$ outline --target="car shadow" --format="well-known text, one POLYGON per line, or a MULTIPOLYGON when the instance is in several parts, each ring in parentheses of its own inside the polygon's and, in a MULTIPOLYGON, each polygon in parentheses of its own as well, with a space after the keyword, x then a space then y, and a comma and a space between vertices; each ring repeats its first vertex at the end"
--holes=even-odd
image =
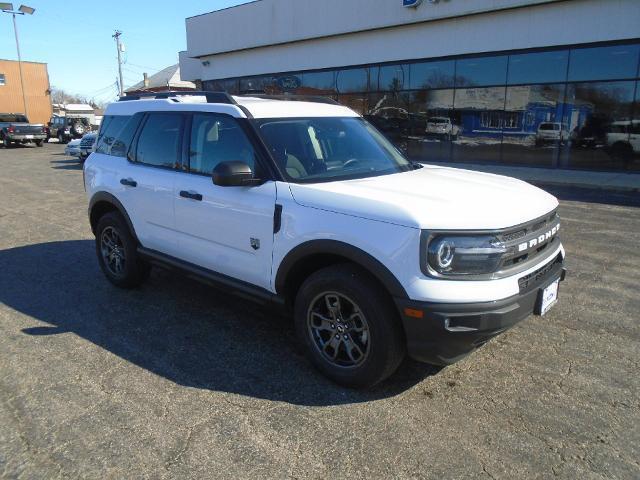
POLYGON ((74 157, 70 157, 65 160, 51 160, 52 168, 59 170, 82 170, 83 166, 83 162, 81 162, 78 158, 74 157))
POLYGON ((22 329, 22 335, 45 336, 73 333, 136 365, 184 386, 226 392, 301 405, 332 405, 370 401, 397 395, 429 376, 439 372, 438 368, 407 360, 393 377, 370 391, 357 391, 339 387, 318 374, 305 359, 297 345, 291 320, 242 300, 226 295, 194 281, 159 269, 154 269, 148 282, 139 289, 121 290, 114 287, 103 277, 95 258, 95 243, 89 239, 28 245, 0 251, 0 302, 34 319, 34 326, 22 329))

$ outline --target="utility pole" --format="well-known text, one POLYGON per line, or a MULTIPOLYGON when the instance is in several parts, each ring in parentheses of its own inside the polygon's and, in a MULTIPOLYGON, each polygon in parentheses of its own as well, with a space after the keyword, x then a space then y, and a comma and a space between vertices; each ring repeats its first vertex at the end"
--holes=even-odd
POLYGON ((122 64, 121 55, 122 47, 120 41, 120 37, 123 33, 117 29, 112 37, 115 39, 117 48, 118 69, 119 73, 119 95, 122 96, 124 95, 124 91, 122 71, 122 64))

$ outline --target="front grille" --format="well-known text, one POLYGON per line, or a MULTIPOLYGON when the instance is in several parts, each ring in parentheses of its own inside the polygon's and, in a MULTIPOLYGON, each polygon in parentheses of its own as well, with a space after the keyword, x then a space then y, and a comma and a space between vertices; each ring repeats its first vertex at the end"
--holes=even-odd
POLYGON ((537 258, 549 252, 559 243, 558 232, 560 225, 557 210, 541 218, 536 219, 526 224, 517 226, 498 235, 498 237, 505 245, 507 252, 504 256, 501 262, 500 271, 506 273, 517 268, 522 266, 526 262, 532 262, 537 258))
POLYGON ((529 274, 518 279, 519 290, 521 294, 531 290, 539 285, 555 267, 563 261, 562 257, 559 253, 555 260, 529 274))

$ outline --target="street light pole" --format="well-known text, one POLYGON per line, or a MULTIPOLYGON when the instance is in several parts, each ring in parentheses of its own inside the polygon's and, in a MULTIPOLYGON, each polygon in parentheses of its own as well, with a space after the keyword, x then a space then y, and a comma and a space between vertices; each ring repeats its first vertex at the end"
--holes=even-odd
POLYGON ((22 94, 24 114, 27 117, 27 106, 26 95, 24 85, 21 57, 18 32, 16 19, 16 15, 23 15, 27 14, 32 16, 35 11, 34 8, 23 5, 21 5, 17 11, 15 11, 12 3, 8 3, 0 2, 0 10, 5 13, 11 14, 13 18, 13 24, 18 58, 19 70, 19 74, 22 94))
POLYGON ((28 118, 27 108, 26 95, 24 85, 21 57, 16 19, 16 13, 12 12, 14 31, 15 36, 18 59, 19 69, 19 74, 23 101, 24 115, 28 118))

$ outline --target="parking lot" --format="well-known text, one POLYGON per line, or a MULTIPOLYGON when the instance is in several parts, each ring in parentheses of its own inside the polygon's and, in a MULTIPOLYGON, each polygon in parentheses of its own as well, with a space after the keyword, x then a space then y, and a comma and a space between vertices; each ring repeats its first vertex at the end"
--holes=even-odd
POLYGON ((459 363, 441 370, 409 361, 386 383, 367 393, 338 388, 314 371, 299 352, 290 322, 187 279, 154 270, 150 281, 137 291, 121 291, 107 283, 99 269, 87 216, 80 163, 62 154, 62 145, 45 144, 44 148, 0 149, 0 474, 9 478, 479 478, 640 478, 640 203, 633 195, 571 192, 561 203, 564 242, 568 256, 569 276, 560 288, 560 302, 546 317, 531 317, 459 363))

